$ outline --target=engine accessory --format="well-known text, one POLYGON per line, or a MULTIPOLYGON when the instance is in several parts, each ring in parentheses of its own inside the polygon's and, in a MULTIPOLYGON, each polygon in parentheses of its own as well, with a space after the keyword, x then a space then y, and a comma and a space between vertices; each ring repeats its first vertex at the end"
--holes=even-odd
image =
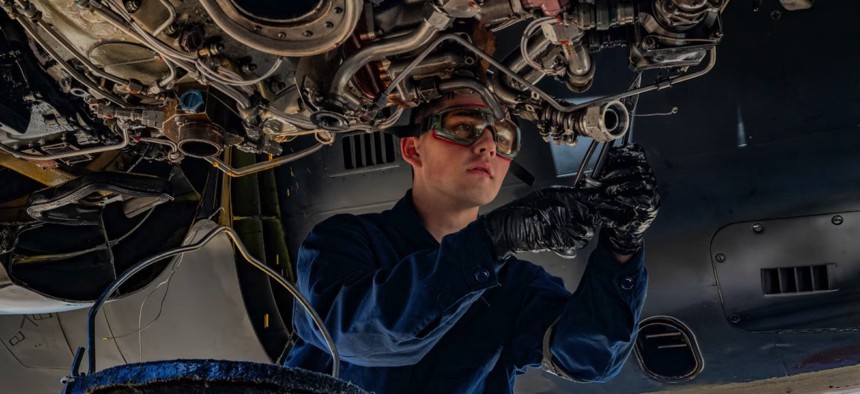
POLYGON ((612 141, 621 137, 627 132, 630 121, 630 116, 626 107, 620 101, 611 101, 600 105, 592 105, 575 112, 564 113, 549 107, 544 108, 538 126, 545 141, 549 142, 551 140, 561 144, 575 145, 577 136, 585 136, 599 142, 605 142, 612 141))

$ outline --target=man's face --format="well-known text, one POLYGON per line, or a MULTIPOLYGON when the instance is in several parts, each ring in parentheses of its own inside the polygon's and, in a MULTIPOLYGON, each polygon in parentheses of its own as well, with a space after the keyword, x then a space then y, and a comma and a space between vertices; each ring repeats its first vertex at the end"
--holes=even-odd
MULTIPOLYGON (((449 199, 456 206, 466 208, 477 207, 488 204, 497 196, 510 165, 510 160, 498 156, 491 130, 486 129, 472 146, 465 146, 438 138, 432 131, 427 131, 418 137, 407 137, 415 140, 402 142, 404 157, 413 165, 416 185, 423 181, 424 189, 438 197, 449 199), (409 149, 414 142, 415 158, 411 161, 409 149)), ((438 111, 459 106, 485 106, 484 101, 477 95, 460 95, 446 100, 438 107, 438 111)))

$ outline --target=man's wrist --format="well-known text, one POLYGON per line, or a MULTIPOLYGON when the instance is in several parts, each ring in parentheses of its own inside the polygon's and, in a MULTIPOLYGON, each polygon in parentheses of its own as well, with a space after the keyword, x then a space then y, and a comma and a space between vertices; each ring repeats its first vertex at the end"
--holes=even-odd
POLYGON ((605 228, 601 230, 599 237, 599 241, 617 258, 623 263, 629 261, 630 257, 636 254, 642 246, 642 238, 627 234, 619 234, 613 229, 607 229, 605 228), (625 261, 622 261, 623 256, 628 256, 625 261))
POLYGON ((619 263, 624 264, 628 263, 633 257, 636 254, 622 254, 618 252, 613 251, 612 253, 615 258, 619 263))

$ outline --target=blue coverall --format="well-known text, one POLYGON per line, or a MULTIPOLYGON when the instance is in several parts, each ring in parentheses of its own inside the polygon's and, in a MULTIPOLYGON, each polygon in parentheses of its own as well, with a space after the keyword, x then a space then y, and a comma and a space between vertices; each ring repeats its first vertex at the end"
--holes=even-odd
MULTIPOLYGON (((561 279, 550 275, 537 265, 514 258, 499 262, 492 255, 490 242, 482 227, 481 218, 439 242, 424 228, 412 202, 411 191, 390 210, 378 214, 333 216, 317 225, 308 235, 298 254, 297 267, 298 287, 325 321, 341 355, 341 378, 375 393, 512 393, 515 375, 542 364, 545 332, 555 322, 548 345, 552 355, 543 366, 572 380, 603 382, 619 373, 632 348, 647 287, 647 278, 642 250, 626 264, 621 264, 600 244, 592 254, 578 288, 573 295, 565 289, 561 279)), ((297 306, 294 312, 294 326, 300 338, 284 365, 327 373, 332 365, 324 341, 307 314, 297 306)))

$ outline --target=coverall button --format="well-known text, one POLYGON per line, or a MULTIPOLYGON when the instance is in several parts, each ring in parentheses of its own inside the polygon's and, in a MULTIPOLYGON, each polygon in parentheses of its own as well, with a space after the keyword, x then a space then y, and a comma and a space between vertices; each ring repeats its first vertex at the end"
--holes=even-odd
POLYGON ((480 283, 484 283, 488 281, 490 277, 490 272, 486 269, 478 269, 475 273, 475 279, 480 283))
POLYGON ((622 279, 621 284, 621 288, 624 290, 631 290, 634 286, 635 282, 633 277, 631 276, 627 276, 622 279))

